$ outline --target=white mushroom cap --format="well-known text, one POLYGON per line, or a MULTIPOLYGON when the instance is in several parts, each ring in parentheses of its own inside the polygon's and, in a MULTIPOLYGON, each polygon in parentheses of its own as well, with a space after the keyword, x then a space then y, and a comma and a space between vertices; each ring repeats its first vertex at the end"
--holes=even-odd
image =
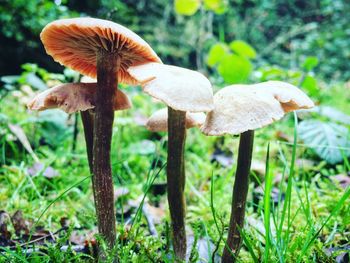
MULTIPOLYGON (((83 111, 94 108, 95 95, 97 87, 97 83, 71 83, 59 85, 44 91, 35 96, 27 105, 29 109, 41 111, 46 109, 59 108, 69 114, 79 111, 83 111)), ((117 110, 123 110, 131 108, 131 103, 127 95, 118 89, 117 94, 115 98, 114 109, 117 110)))
POLYGON ((143 65, 131 67, 128 70, 129 74, 142 85, 145 92, 153 97, 162 101, 168 106, 176 110, 194 112, 207 112, 213 110, 213 93, 211 84, 205 76, 198 72, 179 67, 155 63, 148 63, 143 65))
POLYGON ((233 85, 223 88, 214 95, 214 110, 208 114, 205 122, 201 129, 204 134, 209 135, 239 134, 249 130, 254 130, 270 124, 277 120, 281 119, 285 113, 296 110, 311 108, 314 104, 307 95, 298 88, 290 84, 279 81, 268 81, 262 83, 251 85, 233 85))
MULTIPOLYGON (((164 108, 159 110, 152 114, 152 115, 148 120, 146 124, 147 129, 154 132, 167 131, 168 129, 168 108, 164 108)), ((205 114, 201 112, 202 113, 196 113, 186 112, 186 129, 188 129, 194 127, 198 127, 202 125, 204 123, 205 119, 205 114)))

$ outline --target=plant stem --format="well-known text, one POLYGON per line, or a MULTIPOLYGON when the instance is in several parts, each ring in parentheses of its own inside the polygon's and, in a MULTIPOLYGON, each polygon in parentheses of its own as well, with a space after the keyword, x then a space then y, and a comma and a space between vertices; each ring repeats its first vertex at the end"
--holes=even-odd
POLYGON ((86 145, 87 154, 90 172, 92 175, 93 173, 93 165, 92 161, 93 155, 93 131, 94 123, 92 110, 87 110, 85 111, 81 111, 80 113, 83 125, 86 145))
POLYGON ((97 86, 94 125, 93 154, 93 181, 95 205, 96 209, 99 233, 106 242, 110 249, 115 245, 116 237, 116 221, 114 207, 114 193, 112 176, 110 155, 113 123, 114 119, 114 104, 115 96, 118 85, 117 72, 120 65, 120 61, 117 53, 109 52, 103 49, 97 50, 97 86))
POLYGON ((74 153, 76 149, 76 144, 79 130, 78 129, 78 115, 76 112, 74 115, 74 119, 73 134, 72 151, 72 153, 74 153))
POLYGON ((248 131, 245 132, 240 135, 239 151, 238 156, 236 173, 232 199, 231 215, 228 235, 222 258, 223 263, 235 262, 235 260, 238 256, 242 241, 241 235, 239 231, 243 228, 245 212, 245 208, 248 190, 249 182, 249 175, 251 163, 253 147, 254 135, 254 131, 248 131))
POLYGON ((173 240, 173 244, 175 255, 178 259, 184 260, 186 255, 186 242, 185 219, 185 199, 184 195, 185 179, 184 156, 184 150, 186 135, 185 118, 186 120, 186 112, 178 111, 168 107, 168 145, 167 168, 167 185, 168 199, 171 221, 173 240))

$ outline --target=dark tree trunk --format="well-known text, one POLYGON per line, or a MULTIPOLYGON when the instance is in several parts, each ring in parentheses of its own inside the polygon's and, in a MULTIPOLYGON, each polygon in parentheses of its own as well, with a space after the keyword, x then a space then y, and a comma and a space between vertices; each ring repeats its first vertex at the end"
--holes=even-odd
POLYGON ((185 219, 185 199, 184 194, 185 180, 184 151, 186 135, 185 118, 186 120, 186 112, 178 111, 168 107, 168 145, 167 168, 167 186, 169 207, 171 218, 173 245, 176 257, 184 261, 186 254, 186 242, 185 219))
POLYGON ((225 263, 235 262, 236 257, 238 256, 242 241, 242 238, 240 234, 239 229, 243 228, 245 213, 245 209, 248 190, 249 184, 249 175, 251 163, 253 147, 254 135, 254 131, 246 131, 240 135, 239 151, 238 155, 237 166, 233 191, 232 201, 231 214, 228 237, 226 242, 229 247, 231 251, 225 246, 222 258, 222 262, 225 263))

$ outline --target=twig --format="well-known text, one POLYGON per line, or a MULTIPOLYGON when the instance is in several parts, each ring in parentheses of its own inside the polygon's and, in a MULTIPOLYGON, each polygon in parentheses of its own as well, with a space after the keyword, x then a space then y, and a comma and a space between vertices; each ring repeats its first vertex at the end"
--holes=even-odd
POLYGON ((20 244, 17 246, 11 246, 8 248, 13 249, 14 249, 18 247, 19 245, 19 247, 23 247, 37 242, 45 239, 49 237, 50 237, 54 240, 55 240, 54 235, 56 235, 61 232, 68 229, 66 228, 68 227, 63 227, 61 228, 55 232, 54 233, 50 232, 49 233, 49 234, 43 236, 33 240, 31 240, 27 242, 20 244))

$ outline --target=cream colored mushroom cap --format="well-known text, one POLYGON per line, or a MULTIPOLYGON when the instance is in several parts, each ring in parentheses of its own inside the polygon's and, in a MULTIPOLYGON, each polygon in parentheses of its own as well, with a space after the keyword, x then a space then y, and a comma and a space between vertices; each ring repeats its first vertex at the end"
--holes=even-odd
MULTIPOLYGON (((68 84, 62 84, 46 90, 40 93, 33 98, 27 105, 28 109, 40 111, 48 109, 59 108, 69 114, 79 111, 83 111, 94 108, 95 96, 97 88, 97 83, 70 83, 68 84)), ((115 98, 114 106, 114 110, 123 110, 131 108, 132 105, 127 95, 118 89, 115 98)))
POLYGON ((142 86, 144 91, 151 96, 164 102, 168 106, 176 110, 194 112, 207 112, 213 110, 213 93, 211 84, 205 76, 198 72, 179 67, 155 63, 148 63, 143 65, 133 67, 129 67, 128 71, 142 86))
POLYGON ((125 27, 111 21, 93 18, 85 17, 83 18, 78 18, 62 19, 54 21, 45 26, 40 35, 40 37, 44 45, 46 52, 54 58, 54 60, 65 66, 69 67, 89 77, 96 78, 97 73, 96 64, 96 51, 101 48, 111 52, 118 52, 120 59, 120 68, 117 73, 119 82, 129 84, 135 84, 135 80, 126 71, 129 66, 133 66, 151 62, 162 62, 150 46, 139 36, 125 27))
POLYGON ((296 110, 312 108, 314 104, 307 95, 298 88, 290 84, 279 81, 270 81, 252 85, 233 85, 223 88, 214 95, 214 110, 208 114, 205 122, 201 129, 204 134, 218 136, 226 134, 239 134, 249 130, 254 130, 266 126, 283 117, 285 113, 296 110))
MULTIPOLYGON (((151 131, 156 132, 165 131, 165 133, 168 129, 168 110, 167 108, 163 108, 153 113, 146 123, 146 128, 151 131)), ((186 129, 188 129, 194 127, 198 127, 202 125, 204 123, 205 119, 205 114, 201 112, 200 113, 196 113, 186 112, 186 129)))

